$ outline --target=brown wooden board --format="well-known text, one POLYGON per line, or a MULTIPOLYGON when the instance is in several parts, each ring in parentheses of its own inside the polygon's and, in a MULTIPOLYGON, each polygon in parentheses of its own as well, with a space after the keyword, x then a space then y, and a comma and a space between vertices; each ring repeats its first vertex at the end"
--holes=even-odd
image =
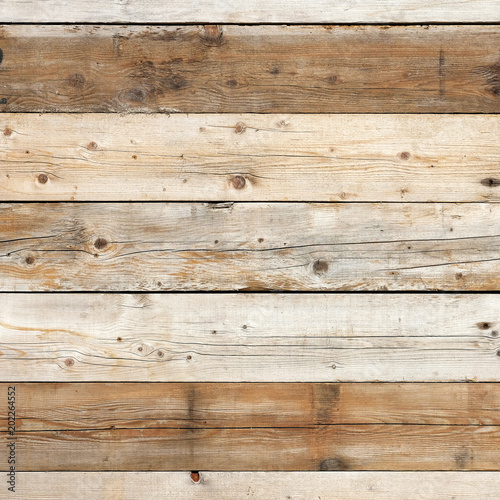
MULTIPOLYGON (((219 471, 258 470, 387 470, 497 470, 500 457, 500 426, 470 426, 379 424, 341 425, 319 426, 308 428, 227 428, 205 429, 179 428, 80 430, 64 430, 17 433, 16 447, 18 471, 30 471, 183 470, 215 470, 219 471)), ((4 432, 0 437, 0 446, 6 449, 10 438, 4 432)))
POLYGON ((146 384, 92 384, 3 385, 4 392, 16 395, 16 426, 0 430, 0 445, 17 450, 17 471, 68 470, 334 470, 496 470, 500 456, 500 428, 496 414, 499 408, 498 391, 495 384, 453 385, 445 384, 409 385, 410 391, 404 395, 406 387, 394 384, 373 385, 311 384, 264 385, 146 384), (457 410, 459 415, 451 416, 448 405, 457 410))
POLYGON ((0 226, 2 233, 0 260, 0 290, 7 291, 98 290, 102 291, 219 290, 495 290, 500 289, 500 263, 497 246, 500 230, 500 204, 479 204, 262 203, 94 203, 24 204, 0 204, 0 226))
POLYGON ((0 111, 57 112, 127 112, 250 113, 498 113, 500 109, 499 57, 500 27, 493 25, 475 26, 217 26, 75 26, 4 26, 0 28, 0 45, 3 55, 0 74, 0 111))
MULTIPOLYGON (((44 431, 68 431, 133 429, 220 429, 255 428, 312 428, 323 425, 400 424, 405 425, 500 426, 500 384, 496 383, 228 383, 146 383, 0 383, 0 391, 7 394, 9 387, 15 386, 17 419, 16 430, 22 433, 36 433, 44 431)), ((0 408, 0 433, 8 431, 6 408, 0 408)))

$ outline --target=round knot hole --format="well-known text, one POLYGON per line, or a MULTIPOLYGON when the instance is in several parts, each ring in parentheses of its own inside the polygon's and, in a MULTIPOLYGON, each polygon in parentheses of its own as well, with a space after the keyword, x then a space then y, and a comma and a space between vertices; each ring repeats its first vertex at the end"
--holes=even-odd
POLYGON ((231 179, 231 183, 234 188, 239 190, 244 188, 246 184, 246 181, 244 177, 240 175, 237 175, 231 179))
POLYGON ((316 260, 313 264, 313 272, 317 275, 322 275, 328 272, 329 266, 327 262, 322 260, 316 260))
POLYGON ((38 175, 38 182, 41 184, 46 184, 48 181, 48 176, 46 174, 42 173, 38 175))
POLYGON ((98 250, 102 250, 103 249, 108 245, 108 241, 104 238, 99 237, 99 238, 96 239, 94 243, 94 247, 98 250))

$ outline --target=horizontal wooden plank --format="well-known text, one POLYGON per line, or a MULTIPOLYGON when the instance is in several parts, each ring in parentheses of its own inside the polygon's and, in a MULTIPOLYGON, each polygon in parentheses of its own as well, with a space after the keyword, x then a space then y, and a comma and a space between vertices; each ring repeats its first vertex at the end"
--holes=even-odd
POLYGON ((5 151, 0 179, 0 200, 71 200, 94 201, 98 200, 269 201, 498 201, 500 179, 500 115, 292 115, 172 115, 48 114, 0 114, 0 145, 5 151))
POLYGON ((500 339, 498 334, 500 321, 500 296, 492 294, 209 294, 0 294, 0 366, 3 381, 42 381, 289 382, 454 381, 500 381, 500 339))
POLYGON ((250 113, 369 113, 500 113, 499 54, 500 26, 373 26, 355 27, 333 26, 127 26, 3 26, 0 30, 0 45, 3 55, 0 76, 0 111, 58 112, 129 112, 250 113))
POLYGON ((436 290, 500 290, 500 262, 496 245, 500 234, 500 204, 476 204, 292 203, 131 203, 96 203, 24 204, 0 204, 0 227, 2 232, 0 260, 0 289, 4 291, 67 290, 129 291, 136 290, 436 290))
POLYGON ((430 0, 384 0, 360 2, 317 0, 305 4, 299 0, 282 1, 269 3, 262 0, 249 0, 242 2, 223 0, 199 0, 159 2, 158 0, 123 0, 103 3, 98 0, 88 0, 84 3, 78 1, 46 0, 39 2, 32 0, 3 0, 5 9, 2 18, 4 22, 65 22, 76 23, 80 22, 103 23, 111 22, 128 23, 173 23, 204 22, 257 23, 261 22, 290 23, 334 23, 413 22, 500 22, 500 15, 498 4, 492 0, 470 0, 463 2, 456 0, 442 0, 438 2, 430 0))
POLYGON ((73 473, 69 472, 39 473, 22 472, 18 474, 16 494, 9 497, 27 500, 111 500, 125 498, 129 500, 163 500, 168 497, 182 500, 262 500, 277 499, 310 500, 314 498, 325 500, 341 499, 346 500, 414 500, 470 500, 474 498, 484 500, 498 500, 498 485, 500 481, 500 472, 483 472, 479 475, 472 472, 324 472, 199 472, 199 481, 195 482, 189 472, 106 472, 73 473))
MULTIPOLYGON (((433 384, 355 383, 332 384, 328 383, 291 384, 233 383, 76 383, 17 383, 0 385, 1 394, 12 393, 16 400, 16 431, 27 432, 69 430, 182 428, 300 428, 321 425, 353 424, 500 425, 500 384, 490 383, 437 383, 433 384)), ((8 414, 7 407, 0 409, 0 432, 8 431, 8 414)))
MULTIPOLYGON (((498 470, 500 466, 500 426, 402 425, 398 424, 348 425, 341 424, 303 428, 176 429, 166 428, 145 429, 65 430, 30 432, 17 432, 15 443, 17 471, 44 471, 169 470, 213 470, 217 471, 260 470, 290 471, 299 470, 498 470)), ((6 450, 12 440, 5 432, 0 434, 0 448, 6 450)), ((4 472, 8 466, 6 459, 0 466, 4 472)))

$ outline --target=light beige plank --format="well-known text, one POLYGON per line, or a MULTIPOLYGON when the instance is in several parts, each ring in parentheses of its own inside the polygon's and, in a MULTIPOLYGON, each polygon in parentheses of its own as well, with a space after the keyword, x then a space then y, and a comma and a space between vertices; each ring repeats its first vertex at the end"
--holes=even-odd
POLYGON ((138 295, 101 294, 0 294, 0 367, 3 381, 70 381, 287 382, 456 381, 500 381, 500 297, 494 294, 441 295, 437 294, 161 294, 138 295))
POLYGON ((0 45, 4 54, 0 69, 0 111, 59 112, 318 113, 500 113, 499 57, 500 27, 495 25, 479 26, 363 26, 182 26, 24 26, 0 26, 0 45))
POLYGON ((327 0, 315 0, 305 3, 297 0, 266 2, 262 0, 248 0, 243 2, 232 0, 207 0, 193 1, 171 0, 167 2, 160 2, 156 0, 119 0, 104 3, 98 0, 90 0, 83 2, 76 0, 44 0, 40 2, 33 0, 3 0, 4 9, 2 18, 4 22, 87 22, 97 23, 108 22, 134 23, 138 22, 177 23, 191 22, 250 23, 258 22, 297 23, 321 23, 426 22, 500 22, 500 15, 498 3, 492 0, 470 0, 463 2, 456 0, 422 0, 372 0, 363 2, 343 0, 334 2, 327 0))
POLYGON ((0 204, 0 289, 4 291, 67 290, 127 291, 142 290, 249 290, 500 290, 500 261, 497 247, 500 236, 500 204, 479 204, 290 203, 132 203, 101 204, 95 203, 23 204, 0 204))
MULTIPOLYGON (((17 418, 16 429, 21 432, 104 429, 117 428, 125 429, 182 428, 252 428, 313 427, 319 425, 352 424, 500 425, 500 384, 490 383, 411 383, 407 384, 385 383, 267 383, 58 383, 15 383, 0 384, 1 394, 9 392, 15 396, 17 418)), ((0 432, 7 432, 8 413, 6 408, 0 407, 0 432)))
POLYGON ((1 160, 0 199, 17 201, 22 200, 105 200, 298 201, 479 201, 500 200, 500 120, 498 115, 335 115, 129 115, 119 116, 107 114, 5 114, 0 116, 0 145, 4 150, 1 160))
MULTIPOLYGON (((395 425, 347 425, 341 424, 308 428, 172 429, 164 428, 146 429, 66 430, 31 432, 17 432, 15 446, 17 455, 16 466, 18 471, 103 471, 120 470, 137 471, 146 470, 171 471, 191 470, 242 471, 272 470, 276 471, 313 470, 416 470, 453 470, 498 471, 500 460, 500 426, 395 425)), ((0 436, 0 448, 7 451, 11 438, 3 432, 0 436)), ((6 460, 0 467, 5 471, 8 466, 6 460)))
POLYGON ((498 485, 500 481, 500 473, 494 472, 471 473, 466 472, 350 472, 201 472, 199 482, 195 483, 188 472, 71 473, 67 472, 49 473, 18 473, 17 492, 9 497, 27 500, 98 500, 164 500, 169 497, 184 500, 267 500, 271 498, 277 500, 446 500, 498 500, 498 485))

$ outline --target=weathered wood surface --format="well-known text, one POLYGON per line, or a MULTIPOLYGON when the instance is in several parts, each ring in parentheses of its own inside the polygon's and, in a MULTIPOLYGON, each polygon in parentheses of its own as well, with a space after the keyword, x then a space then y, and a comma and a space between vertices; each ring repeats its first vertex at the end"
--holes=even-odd
MULTIPOLYGON (((299 428, 341 424, 472 425, 500 425, 500 384, 488 383, 435 383, 431 384, 357 383, 300 383, 284 384, 266 383, 82 383, 2 383, 0 389, 3 395, 14 385, 16 394, 17 432, 30 432, 68 430, 76 431, 89 430, 176 428, 299 428)), ((0 409, 0 432, 7 432, 7 407, 0 409)))
POLYGON ((261 382, 408 381, 413 382, 500 381, 500 296, 493 294, 234 294, 0 294, 0 367, 3 381, 40 381, 261 382))
POLYGON ((232 0, 171 0, 167 3, 156 0, 119 0, 114 2, 66 0, 45 0, 41 2, 33 0, 3 0, 2 21, 7 22, 61 22, 78 23, 82 22, 99 23, 194 23, 199 22, 222 23, 338 23, 411 22, 500 22, 500 12, 498 3, 493 0, 442 0, 438 2, 434 0, 370 0, 365 2, 316 0, 305 3, 300 0, 295 0, 266 2, 262 0, 248 0, 243 2, 232 0))
POLYGON ((0 111, 143 112, 170 112, 357 113, 500 113, 500 64, 499 60, 500 28, 494 25, 476 26, 369 26, 359 27, 327 26, 139 26, 2 26, 0 33, 0 46, 3 54, 0 76, 0 111))
POLYGON ((316 500, 451 500, 469 500, 473 499, 498 500, 498 485, 500 481, 500 472, 483 472, 479 475, 471 472, 323 472, 200 472, 198 482, 193 481, 190 472, 90 472, 78 473, 64 472, 50 473, 22 472, 18 474, 18 491, 9 497, 36 500, 115 500, 119 499, 134 500, 164 500, 168 498, 187 500, 267 500, 271 499, 316 500))
POLYGON ((2 148, 0 184, 0 200, 109 200, 154 200, 215 201, 222 200, 275 201, 496 201, 500 199, 500 120, 498 115, 341 115, 175 115, 55 114, 41 115, 31 114, 0 114, 0 144, 2 148))
POLYGON ((500 290, 500 261, 497 247, 500 233, 500 204, 472 204, 268 203, 129 203, 107 204, 102 203, 18 204, 0 204, 0 289, 4 291, 83 290, 117 291, 148 290, 429 290, 500 290))
MULTIPOLYGON (((192 428, 115 428, 88 430, 61 429, 53 431, 17 432, 16 449, 18 458, 16 464, 18 471, 94 471, 119 470, 140 471, 157 470, 161 471, 202 470, 230 471, 279 470, 287 471, 302 470, 487 470, 498 471, 500 460, 500 426, 420 425, 388 424, 340 424, 300 428, 231 428, 200 429, 192 428)), ((5 450, 10 437, 3 432, 0 436, 0 446, 5 450)), ((5 471, 7 466, 6 461, 0 467, 5 471)))

